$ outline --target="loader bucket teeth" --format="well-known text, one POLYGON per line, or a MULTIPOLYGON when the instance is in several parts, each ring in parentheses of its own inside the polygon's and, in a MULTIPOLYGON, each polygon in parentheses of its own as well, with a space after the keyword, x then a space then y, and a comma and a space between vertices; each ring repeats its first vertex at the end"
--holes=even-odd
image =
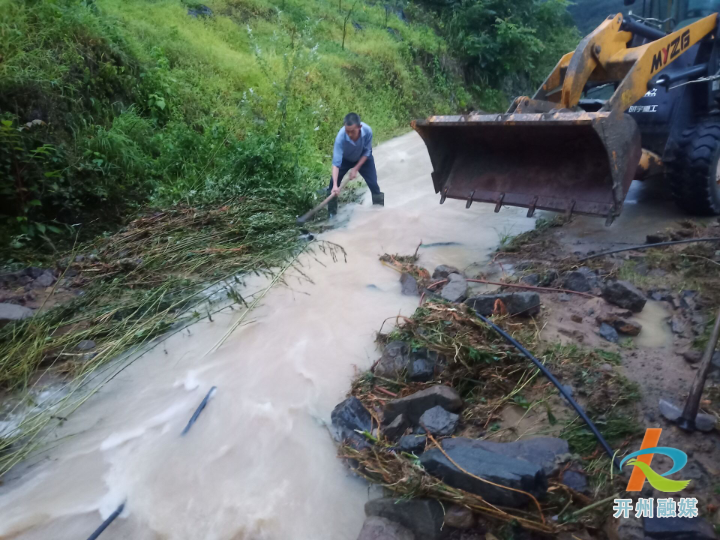
POLYGON ((546 113, 455 116, 436 117, 414 122, 413 126, 426 143, 434 169, 432 176, 436 193, 442 193, 443 198, 461 199, 469 207, 473 201, 493 203, 497 206, 505 205, 529 208, 529 215, 537 209, 602 216, 611 219, 619 214, 641 156, 640 134, 636 122, 625 114, 554 111, 546 113))

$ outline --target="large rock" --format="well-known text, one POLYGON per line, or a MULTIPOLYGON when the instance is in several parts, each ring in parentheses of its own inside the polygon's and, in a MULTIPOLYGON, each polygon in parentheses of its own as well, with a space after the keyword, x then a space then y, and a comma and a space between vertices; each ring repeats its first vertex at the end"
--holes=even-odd
POLYGON ((635 312, 639 312, 643 310, 647 300, 643 293, 629 282, 623 281, 610 281, 605 284, 602 293, 604 298, 610 303, 635 312))
POLYGON ((449 279, 448 283, 444 286, 441 292, 441 297, 450 302, 462 302, 467 296, 467 291, 468 287, 467 280, 462 275, 453 273, 449 275, 448 279, 449 279))
POLYGON ((444 441, 443 449, 453 448, 457 446, 466 446, 500 454, 513 458, 527 461, 542 468, 547 476, 553 475, 558 470, 557 457, 569 454, 569 446, 566 440, 550 437, 539 437, 531 439, 523 440, 507 443, 501 443, 489 441, 468 439, 455 439, 444 441))
POLYGON ((426 358, 417 358, 411 362, 408 371, 408 376, 409 380, 417 382, 429 382, 434 376, 435 364, 426 358))
MULTIPOLYGON (((457 438, 441 441, 442 447, 455 463, 471 474, 489 482, 529 493, 537 498, 544 496, 547 491, 547 479, 542 467, 524 460, 485 450, 474 445, 475 441, 470 439, 457 438)), ((481 496, 491 503, 512 507, 520 507, 532 502, 527 495, 495 486, 472 477, 460 470, 436 447, 422 454, 420 462, 429 473, 441 479, 449 485, 481 496)))
POLYGON ((406 343, 399 341, 395 341, 386 345, 381 358, 375 367, 374 372, 378 376, 391 379, 399 377, 407 368, 410 362, 409 350, 406 343))
POLYGON ((399 524, 382 517, 375 516, 371 516, 366 518, 359 536, 357 540, 415 540, 415 536, 411 531, 399 524))
POLYGON ((453 434, 458 424, 459 415, 447 411, 439 405, 426 411, 420 418, 419 423, 422 428, 434 436, 449 436, 453 434))
POLYGON ((331 415, 331 421, 334 428, 336 440, 344 441, 356 448, 360 449, 369 447, 370 445, 365 437, 356 432, 356 430, 370 432, 372 429, 372 418, 370 414, 357 397, 351 396, 336 406, 331 415))
POLYGON ((368 501, 365 506, 365 512, 367 516, 375 516, 382 517, 399 524, 410 530, 418 540, 435 540, 441 538, 444 514, 442 505, 435 499, 414 499, 408 500, 388 498, 382 498, 368 501))
POLYGON ((438 385, 415 393, 406 397, 389 401, 386 405, 384 411, 384 416, 385 422, 390 422, 396 418, 399 414, 404 414, 408 420, 413 425, 417 425, 420 418, 426 411, 434 407, 439 406, 451 412, 457 412, 462 406, 462 400, 459 395, 453 388, 443 385, 438 385))
POLYGON ((644 528, 646 536, 653 540, 715 540, 716 536, 713 527, 708 522, 701 518, 648 518, 643 518, 644 528))
POLYGON ((400 438, 398 445, 401 451, 417 454, 418 455, 424 451, 427 441, 427 437, 424 435, 409 434, 411 435, 406 435, 400 438))
POLYGON ((10 322, 22 320, 31 317, 34 312, 30 309, 20 305, 5 303, 0 303, 0 326, 10 322))
POLYGON ((417 280, 409 273, 403 273, 400 278, 401 286, 401 291, 402 295, 413 296, 419 296, 419 289, 417 280))
POLYGON ((409 425, 404 415, 400 414, 386 427, 383 430, 384 435, 391 440, 396 440, 400 438, 405 432, 409 426, 409 425))
POLYGON ((586 267, 582 267, 567 273, 563 281, 563 288, 578 292, 588 292, 594 289, 598 286, 598 277, 592 270, 586 267))
MULTIPOLYGON (((683 413, 682 409, 669 401, 660 398, 659 403, 659 408, 660 412, 665 418, 671 422, 676 423, 683 413)), ((704 432, 710 432, 714 430, 716 423, 716 416, 699 412, 695 419, 695 426, 697 430, 704 432)))
POLYGON ((517 315, 529 317, 539 314, 541 305, 539 294, 534 292, 516 292, 514 293, 502 293, 482 295, 476 296, 469 299, 464 303, 484 316, 489 316, 493 314, 497 300, 500 300, 504 305, 509 315, 517 315))
POLYGON ((456 268, 452 266, 444 265, 440 265, 436 267, 432 275, 432 279, 435 280, 448 279, 449 275, 454 274, 461 274, 461 271, 456 268))

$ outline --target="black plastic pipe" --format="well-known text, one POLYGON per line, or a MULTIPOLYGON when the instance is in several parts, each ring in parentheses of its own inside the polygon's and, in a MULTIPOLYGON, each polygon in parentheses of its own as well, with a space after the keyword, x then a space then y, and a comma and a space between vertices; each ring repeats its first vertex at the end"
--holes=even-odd
POLYGON ((124 510, 125 502, 124 502, 93 532, 88 538, 88 540, 96 540, 100 535, 122 512, 124 510))
POLYGON ((531 361, 558 390, 561 394, 575 410, 591 431, 611 459, 618 471, 620 471, 620 465, 618 461, 615 457, 615 453, 594 424, 585 412, 547 368, 544 364, 543 364, 518 342, 501 328, 475 310, 476 316, 493 329, 531 361))
POLYGON ((215 391, 217 387, 213 386, 209 391, 194 413, 186 426, 181 434, 182 437, 187 433, 198 418, 200 414, 206 406, 209 400, 215 391))
POLYGON ((577 262, 583 262, 595 258, 603 256, 627 251, 648 249, 649 248, 660 247, 687 243, 710 242, 720 242, 720 237, 708 237, 710 238, 688 239, 684 240, 645 244, 636 246, 621 248, 609 251, 598 253, 582 258, 577 262))

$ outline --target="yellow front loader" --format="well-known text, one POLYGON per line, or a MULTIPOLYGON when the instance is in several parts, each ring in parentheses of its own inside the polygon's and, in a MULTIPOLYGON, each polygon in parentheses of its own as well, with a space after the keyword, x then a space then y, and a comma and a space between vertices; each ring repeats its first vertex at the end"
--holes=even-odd
POLYGON ((412 123, 427 145, 434 169, 432 182, 443 203, 447 198, 464 200, 468 208, 475 201, 495 203, 497 212, 504 205, 526 207, 530 217, 536 209, 604 216, 610 223, 621 211, 632 180, 654 171, 669 171, 676 201, 688 211, 703 214, 720 213, 720 166, 720 123, 718 109, 717 7, 714 0, 646 1, 652 16, 662 3, 666 21, 648 17, 625 18, 622 14, 609 17, 596 30, 582 40, 575 51, 564 56, 533 97, 518 97, 505 114, 437 116, 412 123), (717 125, 717 137, 713 139, 708 163, 700 163, 697 149, 717 125), (612 94, 606 100, 588 99, 601 87, 612 94), (692 10, 693 3, 705 6, 692 10))

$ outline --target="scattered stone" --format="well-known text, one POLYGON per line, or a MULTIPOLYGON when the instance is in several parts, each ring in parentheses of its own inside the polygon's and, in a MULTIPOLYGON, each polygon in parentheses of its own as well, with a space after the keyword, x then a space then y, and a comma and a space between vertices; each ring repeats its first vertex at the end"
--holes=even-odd
POLYGON ((684 333, 686 328, 685 322, 677 316, 673 316, 669 322, 671 330, 674 334, 680 335, 684 333))
POLYGON ((448 412, 439 405, 428 410, 420 417, 419 422, 420 426, 434 436, 449 436, 453 434, 458 424, 459 415, 448 412))
POLYGON ((627 281, 613 281, 606 283, 603 289, 603 297, 610 303, 635 312, 640 312, 644 307, 647 300, 641 291, 627 281))
POLYGON ((432 280, 448 279, 449 275, 454 274, 461 274, 460 270, 452 266, 444 265, 440 265, 436 267, 432 275, 432 280))
POLYGON ((432 499, 414 499, 408 500, 388 498, 382 498, 369 501, 365 504, 365 512, 367 516, 373 516, 382 517, 399 524, 410 530, 415 536, 417 540, 435 540, 442 537, 442 529, 444 517, 443 507, 439 501, 432 499))
POLYGON ((522 277, 520 281, 525 284, 532 286, 539 286, 541 280, 541 276, 537 273, 533 273, 522 277))
POLYGON ((386 346, 380 359, 375 367, 374 372, 378 376, 392 379, 397 378, 401 375, 403 371, 407 369, 410 361, 408 353, 408 347, 406 343, 399 341, 395 341, 390 343, 386 346))
POLYGON ((449 281, 443 288, 441 292, 441 297, 450 302, 462 302, 467 296, 467 291, 468 287, 467 280, 462 275, 453 273, 448 276, 449 281))
POLYGON ((408 376, 409 380, 417 382, 428 382, 434 377, 435 363, 426 358, 417 358, 412 360, 408 369, 408 376))
POLYGON ((574 322, 579 324, 583 322, 583 317, 579 315, 575 314, 574 314, 572 315, 571 316, 571 320, 574 322))
POLYGON ((716 536, 713 528, 711 524, 702 518, 680 518, 676 517, 664 518, 653 518, 643 517, 644 529, 646 536, 653 540, 715 540, 716 536))
POLYGON ((581 267, 574 271, 568 272, 565 276, 563 283, 563 288, 578 292, 588 292, 597 287, 598 285, 598 279, 596 274, 590 269, 586 267, 581 267))
POLYGON ((353 396, 343 401, 335 407, 331 414, 331 421, 335 431, 335 436, 338 441, 345 441, 352 446, 358 449, 368 448, 370 445, 366 438, 356 432, 356 430, 369 432, 372 428, 372 418, 369 412, 357 398, 353 396))
MULTIPOLYGON (((674 423, 681 417, 683 410, 676 405, 664 399, 659 399, 659 409, 661 414, 668 420, 674 423)), ((695 419, 695 426, 699 431, 706 432, 710 432, 715 428, 716 422, 716 416, 703 413, 698 413, 695 419)))
POLYGON ((611 326, 606 323, 602 323, 599 332, 600 337, 612 343, 619 343, 619 337, 618 333, 615 328, 611 326))
POLYGON ((50 286, 55 283, 56 279, 52 272, 48 270, 44 272, 32 282, 31 286, 34 288, 45 288, 50 286))
POLYGON ((425 448, 427 440, 427 436, 423 435, 409 434, 411 435, 406 435, 400 438, 398 445, 399 448, 403 451, 411 453, 419 454, 423 452, 425 448))
POLYGON ((628 321, 623 319, 619 319, 614 323, 614 328, 620 333, 627 335, 634 336, 638 336, 642 330, 642 326, 638 323, 632 321, 628 321))
POLYGON ((34 313, 33 310, 19 305, 7 303, 0 303, 0 325, 3 325, 9 322, 18 321, 31 317, 34 313))
POLYGON ((559 300, 562 302, 568 302, 572 300, 573 299, 573 295, 566 293, 562 293, 561 295, 560 293, 559 300))
POLYGON ((518 315, 529 317, 536 315, 540 312, 540 308, 541 304, 539 294, 535 292, 518 292, 514 293, 501 293, 481 295, 469 299, 464 303, 484 316, 489 316, 494 313, 496 304, 498 300, 504 305, 507 312, 510 316, 518 315))
POLYGON ((463 530, 471 529, 475 527, 476 523, 475 517, 472 511, 465 507, 458 505, 451 505, 446 510, 444 520, 444 525, 450 527, 463 530))
POLYGON ((696 364, 700 362, 702 358, 703 352, 693 350, 689 350, 683 353, 683 358, 690 364, 696 364))
POLYGON ((409 425, 406 418, 404 414, 400 414, 386 427, 383 430, 384 435, 391 440, 396 440, 403 436, 409 425))
POLYGON ((681 307, 689 310, 693 310, 697 309, 697 298, 698 294, 697 291, 687 290, 681 293, 680 302, 681 307))
POLYGON ((96 343, 94 341, 90 340, 82 340, 76 345, 75 349, 79 351, 87 351, 95 348, 96 347, 96 343))
POLYGON ((418 283, 416 279, 412 275, 408 273, 403 273, 400 278, 401 286, 401 291, 402 295, 411 296, 419 296, 419 292, 418 283))
POLYGON ((606 372, 612 372, 613 370, 613 369, 612 365, 608 363, 605 363, 600 366, 600 370, 606 372))
MULTIPOLYGON (((536 497, 541 497, 547 492, 547 478, 541 467, 527 461, 511 457, 505 454, 490 452, 474 444, 482 441, 460 438, 446 439, 440 443, 447 454, 462 468, 473 475, 493 483, 530 493, 536 497)), ((472 477, 466 474, 453 465, 437 447, 422 454, 420 461, 427 472, 441 479, 449 485, 481 496, 492 504, 514 507, 522 506, 530 502, 529 498, 521 493, 500 488, 472 477)))
POLYGON ((413 533, 406 528, 385 518, 374 516, 366 518, 361 531, 358 540, 415 540, 413 533))
POLYGON ((587 477, 582 473, 576 471, 568 470, 563 473, 562 478, 562 483, 568 487, 572 489, 581 493, 585 492, 588 486, 587 477))
POLYGON ((33 280, 37 279, 46 272, 44 269, 36 267, 29 267, 25 269, 24 274, 33 280))
POLYGON ((393 421, 399 414, 404 414, 408 420, 412 425, 416 425, 422 415, 428 410, 439 405, 446 410, 452 412, 458 411, 462 406, 462 400, 459 395, 453 388, 443 385, 438 385, 415 393, 406 397, 390 401, 386 404, 384 412, 386 422, 393 421))

